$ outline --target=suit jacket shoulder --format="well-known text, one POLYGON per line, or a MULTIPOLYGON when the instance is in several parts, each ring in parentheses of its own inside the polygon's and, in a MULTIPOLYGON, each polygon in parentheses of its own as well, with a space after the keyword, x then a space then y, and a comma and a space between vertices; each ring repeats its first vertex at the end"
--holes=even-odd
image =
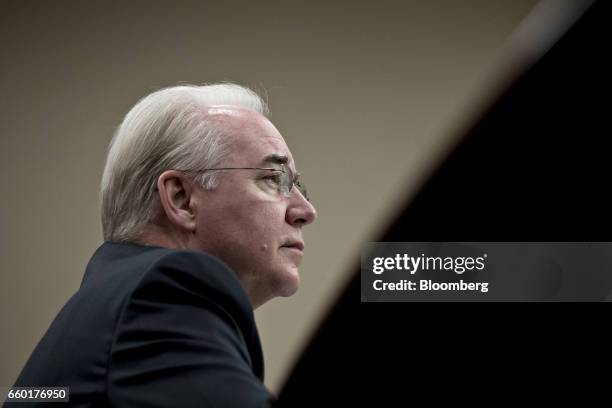
POLYGON ((263 385, 263 360, 260 342, 248 297, 234 273, 219 260, 203 253, 127 244, 104 243, 92 257, 79 290, 62 309, 33 353, 17 381, 16 386, 69 386, 72 405, 90 406, 101 405, 193 406, 210 404, 214 406, 264 406, 272 397, 263 385))

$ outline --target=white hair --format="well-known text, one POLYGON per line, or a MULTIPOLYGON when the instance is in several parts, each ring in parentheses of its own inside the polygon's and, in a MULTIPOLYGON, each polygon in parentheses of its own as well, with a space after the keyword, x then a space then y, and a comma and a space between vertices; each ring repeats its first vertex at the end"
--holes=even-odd
MULTIPOLYGON (((250 89, 231 83, 201 85, 183 85, 161 89, 141 99, 127 114, 111 140, 101 183, 101 216, 104 240, 116 242, 135 241, 142 232, 143 227, 154 217, 154 191, 159 175, 168 169, 193 170, 218 167, 229 152, 223 137, 225 133, 223 125, 207 116, 207 108, 216 105, 230 105, 244 107, 267 116, 268 110, 266 102, 250 89)), ((218 184, 214 172, 198 174, 195 179, 203 188, 212 189, 218 184)))

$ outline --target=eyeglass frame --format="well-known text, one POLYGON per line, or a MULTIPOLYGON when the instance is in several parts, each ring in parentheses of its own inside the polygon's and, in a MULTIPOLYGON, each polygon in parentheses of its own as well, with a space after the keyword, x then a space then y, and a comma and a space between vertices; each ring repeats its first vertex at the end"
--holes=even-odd
POLYGON ((294 185, 297 189, 306 200, 306 201, 310 202, 305 185, 299 180, 300 172, 294 175, 290 168, 285 167, 285 165, 281 163, 281 169, 275 168, 245 167, 234 167, 212 168, 208 168, 196 170, 178 170, 185 172, 194 172, 199 173, 209 171, 236 170, 263 170, 279 172, 287 177, 284 183, 281 177, 281 181, 278 185, 278 191, 286 197, 289 197, 294 185))

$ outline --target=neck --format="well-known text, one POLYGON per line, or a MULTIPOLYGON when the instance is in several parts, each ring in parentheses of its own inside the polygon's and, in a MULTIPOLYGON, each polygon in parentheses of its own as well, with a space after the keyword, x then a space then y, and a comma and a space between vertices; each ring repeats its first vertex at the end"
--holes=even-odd
POLYGON ((178 234, 173 234, 169 232, 164 228, 156 224, 149 224, 135 241, 137 243, 142 245, 163 247, 177 249, 192 249, 189 245, 188 240, 184 237, 182 237, 178 234))
MULTIPOLYGON (((202 250, 190 244, 190 240, 182 234, 177 233, 173 234, 163 227, 153 223, 146 226, 143 232, 134 242, 138 244, 148 246, 155 246, 176 249, 202 250)), ((262 296, 263 291, 259 290, 252 282, 245 281, 244 277, 234 271, 236 274, 245 290, 254 311, 273 297, 262 296)))

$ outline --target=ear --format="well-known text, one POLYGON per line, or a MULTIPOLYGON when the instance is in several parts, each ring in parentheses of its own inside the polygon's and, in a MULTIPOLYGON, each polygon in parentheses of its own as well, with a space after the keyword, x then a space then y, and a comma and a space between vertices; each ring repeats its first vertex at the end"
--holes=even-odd
POLYGON ((169 170, 164 172, 158 177, 157 184, 161 206, 170 223, 182 230, 194 231, 196 226, 196 209, 193 198, 193 187, 191 181, 186 177, 184 173, 174 170, 169 170))

